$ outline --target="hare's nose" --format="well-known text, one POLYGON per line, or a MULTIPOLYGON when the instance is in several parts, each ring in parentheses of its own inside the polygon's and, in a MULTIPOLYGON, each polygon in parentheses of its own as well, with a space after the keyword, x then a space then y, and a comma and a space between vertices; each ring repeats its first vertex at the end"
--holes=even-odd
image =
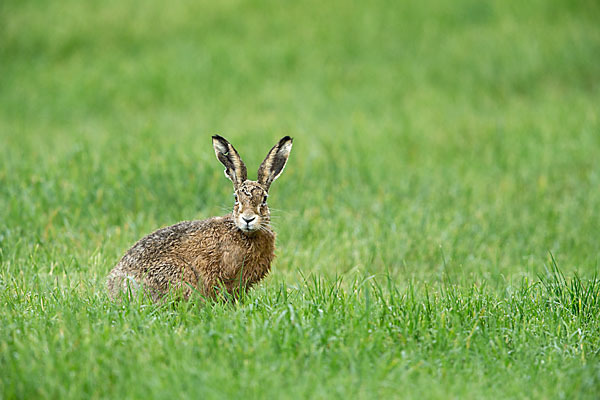
POLYGON ((256 219, 256 216, 253 216, 249 218, 243 216, 242 219, 248 224, 256 219))

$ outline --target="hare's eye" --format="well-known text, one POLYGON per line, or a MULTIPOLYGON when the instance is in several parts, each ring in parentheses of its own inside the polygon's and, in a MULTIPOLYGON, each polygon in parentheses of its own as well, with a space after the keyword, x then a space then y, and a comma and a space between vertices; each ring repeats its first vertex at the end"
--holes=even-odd
POLYGON ((263 198, 263 199, 262 203, 265 204, 267 203, 267 197, 268 197, 266 194, 263 198))
POLYGON ((237 194, 234 194, 234 199, 236 203, 238 202, 238 198, 237 194))

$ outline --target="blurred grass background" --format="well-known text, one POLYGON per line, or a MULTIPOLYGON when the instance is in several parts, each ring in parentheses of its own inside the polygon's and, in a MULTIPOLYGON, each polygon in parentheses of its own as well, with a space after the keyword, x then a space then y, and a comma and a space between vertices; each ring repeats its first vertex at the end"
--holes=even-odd
POLYGON ((103 295, 104 277, 128 247, 153 229, 185 220, 227 213, 232 204, 231 189, 211 148, 210 136, 217 132, 232 141, 248 165, 251 179, 268 149, 283 135, 294 136, 294 148, 285 172, 272 187, 270 201, 278 237, 278 257, 265 288, 301 282, 301 275, 388 274, 400 287, 409 282, 480 282, 503 291, 512 281, 543 272, 552 251, 564 273, 591 276, 598 271, 600 212, 600 3, 593 1, 514 1, 436 0, 416 2, 372 1, 268 1, 172 2, 3 0, 0 4, 0 252, 3 287, 17 286, 35 292, 36 282, 75 288, 80 295, 103 295))
POLYGON ((25 247, 37 240, 70 250, 87 274, 103 275, 131 242, 159 226, 221 213, 230 205, 229 189, 211 150, 209 136, 217 132, 232 140, 253 171, 273 142, 286 133, 297 138, 290 165, 271 197, 280 236, 279 273, 301 270, 335 274, 356 268, 432 278, 442 263, 442 251, 452 269, 490 279, 539 270, 552 250, 564 268, 592 271, 598 266, 599 187, 600 124, 598 120, 600 61, 599 3, 591 1, 482 2, 478 1, 390 2, 260 2, 226 1, 215 3, 175 1, 166 6, 159 2, 4 1, 2 5, 0 123, 2 143, 2 216, 5 247, 20 239, 25 247), (89 269, 88 257, 100 251, 101 265, 89 269))

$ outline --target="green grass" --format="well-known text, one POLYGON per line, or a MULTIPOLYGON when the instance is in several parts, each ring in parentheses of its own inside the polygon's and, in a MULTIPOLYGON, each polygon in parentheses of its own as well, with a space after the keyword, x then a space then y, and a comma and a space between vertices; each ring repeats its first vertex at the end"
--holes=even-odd
POLYGON ((600 229, 600 7, 595 1, 508 1, 342 2, 223 1, 219 2, 47 1, 5 0, 0 3, 0 398, 234 398, 596 398, 600 390, 600 229), (153 305, 137 300, 119 305, 108 301, 104 277, 131 244, 156 228, 184 220, 224 214, 232 204, 231 190, 211 147, 210 135, 220 133, 236 146, 249 167, 251 179, 270 146, 286 134, 295 138, 287 169, 272 187, 270 200, 279 242, 273 274, 238 304, 190 302, 153 305))

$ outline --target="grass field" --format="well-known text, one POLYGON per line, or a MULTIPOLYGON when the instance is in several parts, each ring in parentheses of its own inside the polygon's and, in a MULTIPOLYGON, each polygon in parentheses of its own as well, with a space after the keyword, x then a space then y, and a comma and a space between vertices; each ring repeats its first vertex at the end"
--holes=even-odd
POLYGON ((597 398, 600 388, 600 53, 600 4, 591 0, 475 1, 267 1, 171 2, 3 0, 0 9, 0 398, 530 398, 597 398), (279 240, 273 274, 239 303, 168 302, 157 306, 137 300, 116 305, 107 298, 103 281, 109 271, 134 241, 163 225, 228 213, 233 191, 212 151, 210 136, 218 132, 237 146, 253 177, 267 150, 283 135, 294 136, 294 148, 284 174, 273 186, 269 200, 279 240))

